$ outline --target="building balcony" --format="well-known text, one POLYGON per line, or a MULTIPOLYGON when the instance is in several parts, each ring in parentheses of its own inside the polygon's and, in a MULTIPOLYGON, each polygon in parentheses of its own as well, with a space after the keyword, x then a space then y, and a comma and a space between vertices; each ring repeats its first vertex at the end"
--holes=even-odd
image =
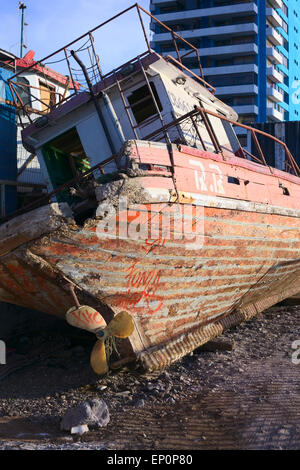
POLYGON ((267 53, 267 56, 270 61, 274 64, 282 64, 282 57, 280 53, 273 47, 268 46, 266 49, 267 53))
POLYGON ((274 45, 278 45, 282 46, 283 44, 283 38, 275 29, 271 27, 267 27, 266 32, 267 37, 271 43, 272 42, 274 45))
POLYGON ((274 8, 266 8, 266 15, 271 24, 275 27, 281 27, 282 25, 282 19, 279 15, 274 8))
POLYGON ((267 106, 267 117, 271 120, 277 122, 282 122, 284 119, 284 113, 279 111, 276 109, 270 106, 267 106))
MULTIPOLYGON (((172 3, 176 4, 178 2, 175 0, 152 0, 152 3, 155 4, 159 5, 164 4, 168 5, 168 4, 172 3)), ((270 3, 272 3, 271 1, 270 3)))
POLYGON ((278 103, 278 102, 282 102, 284 98, 282 94, 277 90, 276 89, 271 87, 267 87, 267 97, 271 100, 278 103))
MULTIPOLYGON (((203 8, 191 10, 186 10, 155 15, 157 19, 158 19, 164 23, 169 23, 173 21, 191 20, 206 17, 212 17, 214 18, 219 17, 230 18, 235 16, 239 16, 250 13, 257 14, 258 10, 257 6, 253 1, 248 3, 244 3, 233 5, 223 6, 217 7, 203 8)), ((160 2, 154 1, 157 5, 160 2)))
POLYGON ((279 8, 281 9, 283 5, 283 4, 282 0, 269 0, 269 3, 275 8, 279 8))
POLYGON ((283 75, 279 72, 273 67, 267 67, 267 75, 271 81, 278 83, 283 83, 284 79, 283 80, 283 75))
MULTIPOLYGON (((213 57, 229 57, 243 55, 251 55, 258 54, 258 46, 254 43, 246 43, 248 44, 243 44, 223 46, 204 48, 199 48, 198 50, 200 57, 208 57, 206 56, 213 57)), ((177 59, 177 54, 172 46, 172 50, 170 52, 166 51, 162 53, 170 55, 177 59)), ((180 55, 184 55, 187 51, 179 48, 180 55)), ((188 57, 191 58, 196 56, 196 52, 189 54, 188 57)), ((153 48, 155 44, 151 44, 153 48)))
MULTIPOLYGON (((258 26, 254 23, 244 23, 246 24, 241 24, 224 26, 212 27, 197 29, 185 30, 180 33, 180 37, 181 36, 188 41, 194 39, 204 37, 219 38, 217 39, 235 36, 254 34, 258 34, 258 26)), ((172 40, 172 37, 170 33, 157 33, 153 35, 153 42, 158 43, 168 42, 172 40)))
POLYGON ((240 105, 238 106, 233 106, 233 109, 240 115, 247 114, 253 114, 258 115, 258 107, 255 105, 240 105))
POLYGON ((216 87, 216 96, 221 97, 219 96, 234 95, 254 95, 258 94, 258 87, 254 84, 250 84, 246 85, 226 86, 220 87, 216 87))
POLYGON ((240 44, 236 45, 222 46, 207 48, 199 48, 198 50, 200 57, 210 56, 214 56, 216 57, 220 56, 227 57, 242 55, 247 55, 258 54, 258 46, 254 43, 250 43, 248 44, 240 44))
MULTIPOLYGON (((240 65, 232 65, 217 67, 208 67, 203 69, 203 72, 204 76, 214 75, 218 75, 223 74, 221 75, 230 74, 246 73, 251 72, 258 73, 258 66, 255 64, 242 64, 240 65)), ((193 73, 198 73, 196 69, 192 69, 193 73)))

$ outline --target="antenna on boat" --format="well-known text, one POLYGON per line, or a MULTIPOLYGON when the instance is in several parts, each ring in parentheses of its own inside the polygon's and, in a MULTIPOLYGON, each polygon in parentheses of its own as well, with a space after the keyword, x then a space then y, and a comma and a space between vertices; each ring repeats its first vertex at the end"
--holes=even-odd
POLYGON ((17 8, 22 11, 21 18, 21 33, 20 52, 20 58, 24 57, 23 56, 23 48, 26 48, 26 46, 24 43, 24 26, 28 26, 27 25, 25 22, 25 9, 27 8, 24 2, 19 2, 19 7, 17 8))

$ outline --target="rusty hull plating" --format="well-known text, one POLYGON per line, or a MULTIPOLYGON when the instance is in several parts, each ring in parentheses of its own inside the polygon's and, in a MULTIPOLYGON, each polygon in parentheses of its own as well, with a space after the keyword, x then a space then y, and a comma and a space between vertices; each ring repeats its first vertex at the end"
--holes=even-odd
MULTIPOLYGON (((68 285, 73 284, 80 303, 96 308, 108 323, 118 313, 125 310, 131 314, 135 324, 135 330, 128 340, 124 340, 121 350, 123 362, 137 360, 144 369, 152 370, 166 366, 227 329, 248 319, 272 305, 300 291, 300 170, 285 144, 271 136, 285 150, 287 172, 268 167, 257 136, 265 133, 236 122, 234 111, 213 97, 214 90, 203 78, 198 50, 139 6, 134 5, 120 14, 136 8, 149 50, 131 61, 132 73, 141 77, 154 111, 153 116, 139 124, 122 86, 128 76, 122 77, 123 66, 103 76, 98 58, 96 64, 101 81, 90 86, 90 94, 81 91, 72 74, 68 52, 71 43, 61 49, 69 67, 74 94, 56 103, 44 123, 32 120, 32 108, 27 109, 14 92, 16 106, 28 115, 29 125, 23 132, 23 140, 28 147, 41 139, 67 114, 75 117, 75 110, 101 99, 101 94, 115 87, 130 131, 117 153, 101 160, 86 171, 59 186, 51 186, 47 195, 3 221, 0 227, 0 300, 64 317, 75 302, 68 285), (168 31, 176 45, 177 59, 170 57, 163 59, 151 51, 141 16, 141 11, 149 15, 168 31), (186 95, 190 96, 188 109, 178 111, 183 88, 178 88, 178 97, 173 95, 172 119, 166 120, 159 98, 151 85, 160 73, 170 75, 170 88, 186 82, 186 95), (255 156, 241 148, 233 130, 233 124, 250 130, 256 149, 255 156), (182 63, 182 58, 191 53, 195 54, 199 62, 200 76, 195 76, 182 63), (83 199, 82 203, 57 202, 73 187, 83 199), (176 41, 184 41, 192 50, 180 56, 176 41), (156 126, 145 133, 145 128, 154 122, 156 126), (128 205, 120 204, 125 199, 128 205)), ((96 59, 92 30, 87 35, 96 59)), ((11 81, 11 90, 15 90, 18 73, 11 81)), ((166 100, 172 95, 165 80, 166 100)))

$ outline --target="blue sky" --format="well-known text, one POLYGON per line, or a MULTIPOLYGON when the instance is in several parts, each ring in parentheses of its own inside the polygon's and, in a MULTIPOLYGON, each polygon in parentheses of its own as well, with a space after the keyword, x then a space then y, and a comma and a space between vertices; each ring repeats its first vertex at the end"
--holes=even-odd
MULTIPOLYGON (((41 59, 112 16, 134 4, 134 0, 24 0, 27 7, 25 11, 25 21, 29 24, 25 28, 25 43, 27 47, 26 51, 33 49, 36 53, 35 58, 41 59)), ((102 35, 99 34, 95 36, 96 49, 105 72, 146 50, 146 45, 141 30, 138 26, 138 19, 136 11, 132 11, 119 20, 104 29, 102 35)), ((0 0, 1 27, 0 32, 0 48, 19 55, 20 47, 20 33, 21 13, 18 9, 19 0, 0 0)), ((148 11, 150 0, 140 0, 139 4, 148 11)), ((59 71, 62 64, 58 63, 50 66, 59 71)), ((149 30, 149 18, 145 16, 145 25, 149 30)), ((74 49, 83 44, 82 40, 74 49)))

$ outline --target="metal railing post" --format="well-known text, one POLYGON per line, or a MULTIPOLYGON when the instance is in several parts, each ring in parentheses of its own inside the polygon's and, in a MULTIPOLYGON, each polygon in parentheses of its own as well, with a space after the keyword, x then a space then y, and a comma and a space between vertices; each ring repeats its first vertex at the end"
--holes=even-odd
POLYGON ((66 48, 64 48, 64 52, 66 60, 70 74, 70 75, 72 82, 75 94, 77 94, 77 89, 75 81, 73 75, 72 70, 70 64, 69 58, 68 57, 66 48))

